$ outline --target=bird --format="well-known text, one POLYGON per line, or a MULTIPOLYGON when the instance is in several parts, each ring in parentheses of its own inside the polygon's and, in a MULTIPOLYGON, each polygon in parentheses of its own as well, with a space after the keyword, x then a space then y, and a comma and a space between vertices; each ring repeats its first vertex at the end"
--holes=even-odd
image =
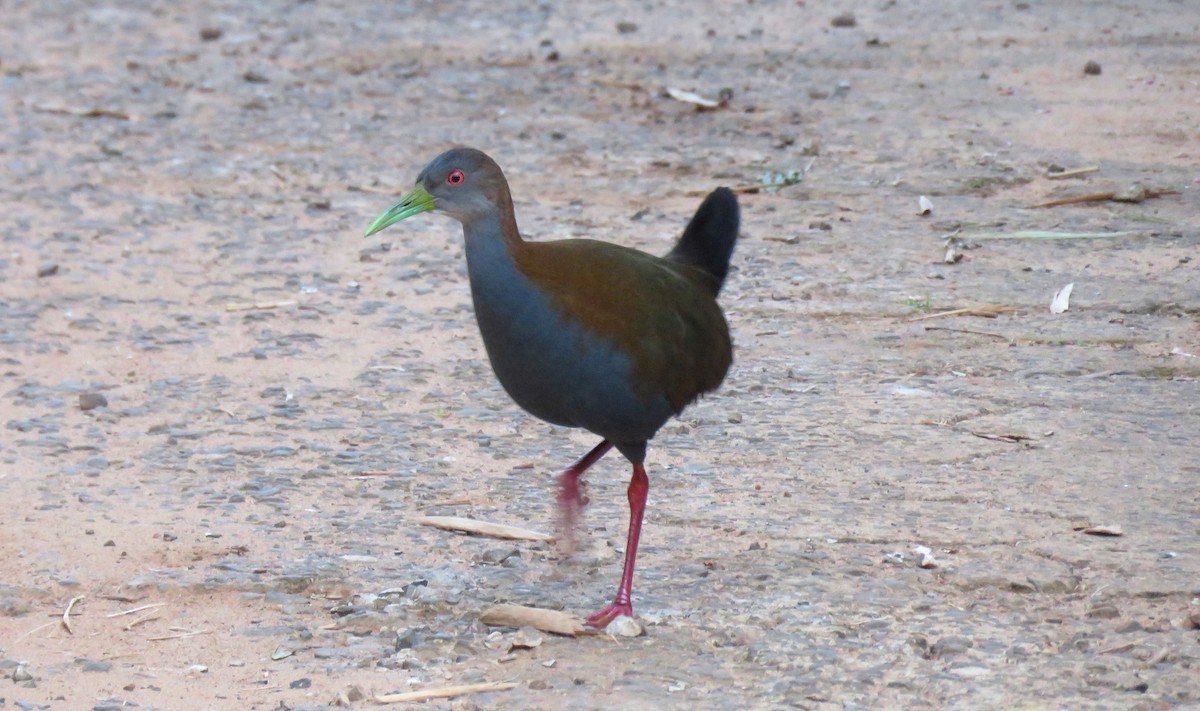
POLYGON ((582 428, 602 437, 601 442, 557 476, 557 503, 569 532, 587 503, 580 480, 588 469, 614 447, 633 465, 627 495, 630 512, 623 570, 613 602, 585 619, 589 628, 604 629, 619 616, 633 617, 632 592, 635 563, 649 487, 645 464, 648 443, 665 423, 700 396, 718 388, 733 363, 731 333, 717 298, 727 274, 740 225, 739 206, 734 192, 722 186, 707 195, 671 250, 661 257, 613 243, 589 239, 525 240, 518 229, 509 185, 499 165, 481 150, 459 146, 437 156, 419 173, 414 187, 368 226, 366 237, 407 218, 432 210, 461 222, 472 302, 483 344, 498 381, 516 404, 535 417, 555 425, 582 428))

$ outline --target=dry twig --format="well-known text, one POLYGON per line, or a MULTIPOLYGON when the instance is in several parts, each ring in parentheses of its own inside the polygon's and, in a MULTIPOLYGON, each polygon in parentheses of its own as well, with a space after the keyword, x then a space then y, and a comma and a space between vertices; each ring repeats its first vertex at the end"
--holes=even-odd
POLYGON ((975 431, 968 431, 974 436, 989 440, 1011 443, 1019 443, 1023 441, 1031 441, 1035 438, 1029 436, 1017 434, 997 434, 975 431))
POLYGON ((467 694, 508 690, 514 688, 518 685, 511 682, 493 682, 487 683, 470 684, 407 692, 379 695, 374 696, 375 703, 386 704, 423 701, 431 699, 444 698, 451 698, 467 694))
POLYGON ((1168 195, 1177 195, 1180 191, 1172 190, 1157 191, 1141 189, 1143 190, 1096 193, 1059 199, 1033 205, 1029 208, 1044 208, 1083 203, 1111 201, 1138 203, 1148 199, 1156 198, 1168 195))
POLYGON ((909 321, 912 322, 957 315, 977 316, 987 318, 994 318, 1003 313, 1008 313, 1014 311, 1015 307, 999 304, 990 304, 932 313, 910 318, 909 321))
POLYGON ((51 621, 38 626, 24 633, 14 641, 19 642, 39 631, 55 624, 55 621, 51 621))
POLYGON ((69 107, 34 104, 30 107, 36 112, 68 115, 85 118, 112 118, 122 120, 130 120, 130 115, 124 112, 96 107, 69 107))
POLYGON ((201 630, 181 632, 177 634, 155 637, 148 638, 148 641, 161 641, 190 638, 192 637, 211 633, 211 630, 204 629, 206 630, 201 630))
POLYGON ((132 614, 144 611, 153 608, 164 606, 167 603, 153 603, 137 607, 108 614, 106 617, 111 618, 132 614))
POLYGON ((496 538, 518 540, 529 540, 555 542, 555 537, 548 534, 510 526, 460 517, 442 516, 422 516, 417 522, 421 525, 425 525, 447 530, 476 534, 496 538))
POLYGON ((1009 337, 1001 334, 965 329, 960 329, 945 327, 926 326, 925 331, 943 331, 975 335, 985 336, 1007 340, 1011 340, 1009 337))
POLYGON ((289 300, 288 301, 268 302, 240 303, 233 303, 225 305, 225 311, 230 312, 257 310, 264 310, 296 305, 297 301, 289 300))
POLYGON ((1089 166, 1080 168, 1047 173, 1045 177, 1049 179, 1062 179, 1070 177, 1074 177, 1094 172, 1098 172, 1101 169, 1097 166, 1089 166))
POLYGON ((491 607, 481 613, 480 621, 489 626, 504 626, 517 628, 531 626, 539 630, 565 636, 575 636, 586 633, 586 629, 581 621, 573 616, 561 611, 505 604, 491 607))

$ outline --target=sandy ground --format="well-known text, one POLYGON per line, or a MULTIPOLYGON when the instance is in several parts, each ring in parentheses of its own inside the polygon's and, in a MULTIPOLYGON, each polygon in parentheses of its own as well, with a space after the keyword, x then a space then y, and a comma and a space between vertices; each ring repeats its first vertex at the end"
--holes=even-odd
POLYGON ((834 27, 851 5, 820 1, 523 3, 63 2, 3 3, 0 27, 0 210, 0 709, 304 709, 373 705, 372 695, 481 682, 513 682, 514 688, 429 702, 425 708, 1170 709, 1200 706, 1200 328, 1200 66, 1196 61, 1200 6, 1190 1, 871 2, 834 27), (527 237, 588 236, 664 253, 707 189, 757 184, 765 172, 807 171, 801 184, 742 196, 744 232, 722 300, 735 333, 737 360, 723 389, 666 426, 650 450, 651 497, 634 597, 644 637, 545 637, 532 649, 511 648, 518 632, 482 626, 478 613, 500 601, 590 613, 613 595, 625 538, 627 465, 612 455, 593 470, 579 551, 457 535, 415 524, 422 514, 458 515, 553 531, 553 475, 595 442, 524 416, 494 383, 473 323, 457 224, 422 216, 365 241, 360 232, 437 152, 457 143, 485 148, 506 168, 527 237), (1171 192, 1149 199, 1030 208, 1046 200, 1129 189, 1171 192), (664 95, 669 86, 729 101, 707 112, 664 95), (1107 235, 1084 239, 996 239, 1031 229, 1107 235), (1050 298, 1073 282, 1069 312, 1050 314, 1050 298), (1099 168, 1063 181, 1044 177, 1054 168, 1099 168), (944 263, 947 234, 957 234, 961 262, 944 263), (914 319, 981 305, 993 311, 914 319), (1087 526, 1116 527, 1122 536, 1088 535, 1087 526))

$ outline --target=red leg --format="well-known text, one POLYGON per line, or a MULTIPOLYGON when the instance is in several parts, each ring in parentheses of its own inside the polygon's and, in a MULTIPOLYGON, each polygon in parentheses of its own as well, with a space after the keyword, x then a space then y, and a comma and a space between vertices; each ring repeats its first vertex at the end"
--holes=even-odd
POLYGON ((614 446, 607 439, 603 441, 558 476, 558 503, 562 519, 562 525, 569 547, 573 546, 573 533, 580 514, 587 501, 582 491, 579 480, 584 473, 614 446))
POLYGON ((648 491, 649 481, 642 464, 635 464, 627 493, 630 509, 630 517, 625 556, 624 570, 613 603, 587 618, 587 625, 597 629, 603 629, 615 618, 622 615, 632 617, 631 591, 637 550, 648 491))

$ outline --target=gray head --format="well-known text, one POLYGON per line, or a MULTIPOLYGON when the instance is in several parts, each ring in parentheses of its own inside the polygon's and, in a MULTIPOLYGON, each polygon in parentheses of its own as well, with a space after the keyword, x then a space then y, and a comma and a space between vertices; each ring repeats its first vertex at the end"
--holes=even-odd
POLYGON ((374 221, 365 232, 368 236, 413 215, 429 211, 443 212, 466 225, 482 218, 511 212, 511 198, 507 182, 499 166, 483 152, 472 148, 455 148, 441 154, 422 170, 413 189, 374 221))

